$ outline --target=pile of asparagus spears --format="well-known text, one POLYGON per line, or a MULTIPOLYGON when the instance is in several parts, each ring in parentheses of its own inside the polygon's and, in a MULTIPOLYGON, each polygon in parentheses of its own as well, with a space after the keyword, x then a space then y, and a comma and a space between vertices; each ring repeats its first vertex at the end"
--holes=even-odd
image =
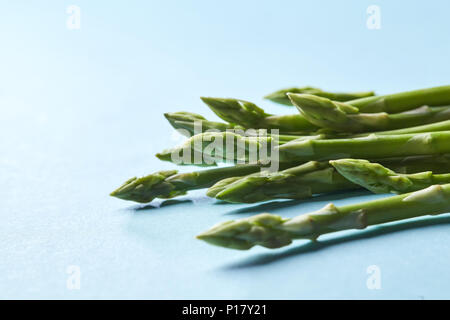
POLYGON ((202 160, 195 165, 215 167, 179 174, 177 170, 161 171, 139 178, 133 177, 113 192, 110 196, 146 204, 157 198, 166 199, 184 195, 191 190, 207 188, 206 195, 220 200, 233 203, 253 203, 278 199, 305 199, 324 193, 364 188, 374 193, 395 193, 399 195, 368 202, 339 207, 330 204, 318 211, 287 220, 274 214, 264 213, 248 218, 223 222, 196 237, 214 245, 235 249, 245 250, 257 245, 269 248, 278 248, 288 245, 295 239, 316 239, 323 234, 349 229, 362 229, 368 226, 426 215, 434 215, 450 212, 450 85, 380 96, 370 92, 348 93, 335 93, 309 87, 284 89, 265 96, 271 101, 296 108, 298 113, 283 115, 269 114, 253 103, 237 99, 201 97, 202 101, 224 122, 209 121, 201 115, 188 112, 165 113, 165 117, 173 127, 189 137, 183 145, 159 152, 156 156, 161 160, 175 162, 173 154, 183 154, 183 160, 175 163, 189 166, 194 158, 202 160), (259 148, 274 141, 277 155, 277 171, 267 170, 267 163, 258 159, 253 161, 242 154, 252 148, 259 148), (222 146, 220 152, 206 154, 207 143, 214 140, 234 142, 222 146), (250 130, 277 130, 276 134, 249 134, 250 130), (221 161, 232 162, 232 166, 216 167, 221 161))

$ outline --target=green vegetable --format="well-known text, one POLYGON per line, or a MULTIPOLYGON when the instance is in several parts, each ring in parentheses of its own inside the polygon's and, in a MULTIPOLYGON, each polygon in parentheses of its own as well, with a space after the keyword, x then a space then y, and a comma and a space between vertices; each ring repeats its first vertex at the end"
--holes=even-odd
POLYGON ((326 162, 311 161, 305 164, 277 172, 258 172, 242 177, 233 177, 219 181, 206 192, 208 196, 229 202, 240 203, 252 203, 277 199, 302 199, 309 198, 314 194, 336 191, 358 189, 359 187, 341 176, 337 171, 326 162))
POLYGON ((164 115, 174 129, 182 129, 186 130, 188 134, 184 134, 188 137, 201 132, 195 132, 195 123, 201 124, 202 133, 208 130, 217 130, 222 131, 238 129, 245 129, 239 126, 226 123, 216 122, 210 121, 198 114, 187 112, 176 112, 172 113, 165 113, 164 115))
POLYGON ((428 133, 393 135, 380 135, 372 134, 368 136, 358 138, 324 139, 320 136, 304 137, 290 141, 279 141, 279 147, 271 144, 277 140, 272 137, 262 136, 248 137, 229 132, 210 132, 196 135, 190 138, 183 144, 174 148, 166 150, 156 155, 159 159, 186 165, 213 165, 217 162, 254 163, 261 161, 267 162, 278 153, 278 161, 283 162, 295 162, 299 163, 314 160, 318 161, 345 158, 375 159, 397 157, 404 157, 422 155, 435 155, 445 153, 450 153, 450 131, 441 131, 428 133), (261 157, 261 152, 267 150, 267 156, 261 157), (178 157, 174 162, 173 155, 178 157), (272 148, 276 152, 272 155, 272 148))
POLYGON ((308 121, 318 126, 334 130, 338 132, 362 132, 388 130, 403 128, 438 122, 450 119, 450 106, 432 107, 425 106, 406 112, 394 114, 389 114, 384 112, 378 113, 360 113, 358 109, 349 104, 333 101, 329 99, 307 94, 294 94, 288 93, 289 97, 300 112, 308 121))
MULTIPOLYGON (((342 160, 331 161, 333 167, 327 162, 311 161, 301 165, 293 167, 277 172, 260 171, 242 177, 236 176, 221 180, 208 189, 207 195, 224 201, 235 203, 252 203, 277 199, 302 199, 309 198, 316 194, 357 189, 361 183, 350 178, 334 165, 342 160)), ((395 158, 376 160, 390 168, 403 173, 414 173, 432 169, 438 172, 450 172, 450 159, 446 156, 435 157, 431 156, 423 156, 419 157, 395 158)), ((361 172, 361 179, 364 179, 364 172, 361 172)), ((446 178, 450 184, 450 177, 446 178)), ((446 181, 442 179, 433 181, 446 181)), ((425 187, 433 183, 428 183, 425 187)), ((409 190, 414 191, 419 188, 409 190)))
MULTIPOLYGON (((238 125, 234 125, 226 123, 216 122, 206 120, 203 116, 197 114, 186 112, 176 112, 174 113, 166 113, 165 116, 173 127, 175 129, 182 129, 186 130, 185 135, 186 137, 190 137, 196 134, 214 130, 221 132, 229 131, 240 135, 247 136, 266 135, 271 137, 275 137, 280 141, 291 141, 299 138, 310 137, 308 133, 282 134, 274 134, 268 133, 266 129, 249 130, 238 125)), ((316 139, 319 135, 315 135, 316 139)))
POLYGON ((365 97, 374 96, 374 91, 365 92, 345 93, 337 93, 324 91, 318 88, 310 87, 293 87, 285 89, 279 90, 268 95, 264 97, 264 98, 280 104, 292 106, 290 99, 285 95, 288 93, 310 94, 331 99, 331 100, 344 102, 365 97))
POLYGON ((372 201, 338 207, 330 204, 318 211, 301 215, 291 219, 285 219, 277 215, 265 213, 248 218, 223 222, 196 237, 211 244, 233 249, 246 250, 256 245, 268 248, 279 248, 291 244, 294 239, 309 239, 314 240, 324 234, 350 229, 363 229, 368 226, 375 225, 427 215, 436 215, 450 212, 450 184, 435 185, 419 191, 372 201))
MULTIPOLYGON (((386 131, 382 131, 374 132, 378 135, 391 135, 406 134, 423 133, 441 131, 450 131, 450 120, 445 120, 447 121, 442 121, 430 124, 423 125, 410 127, 409 128, 399 129, 386 131)), ((367 136, 372 133, 363 133, 361 134, 357 134, 347 137, 351 138, 367 136)))
POLYGON ((430 106, 437 106, 450 105, 450 87, 449 85, 443 86, 417 90, 385 95, 369 97, 346 102, 359 109, 359 112, 364 113, 375 113, 380 112, 393 113, 397 113, 417 108, 425 105, 430 106))
MULTIPOLYGON (((196 135, 188 139, 181 145, 173 148, 167 149, 155 155, 161 160, 174 162, 180 165, 214 165, 218 162, 249 163, 253 162, 253 164, 260 160, 266 161, 267 159, 258 158, 259 151, 263 149, 267 150, 267 155, 270 155, 270 147, 275 138, 268 136, 244 136, 231 132, 208 132, 196 135), (250 159, 250 150, 256 151, 256 159, 250 159), (177 157, 174 161, 174 156, 177 157)), ((282 140, 280 143, 284 143, 282 140)))
POLYGON ((335 160, 330 162, 343 177, 375 193, 405 193, 420 190, 435 184, 450 184, 450 174, 435 174, 431 171, 422 172, 413 174, 409 174, 397 173, 377 163, 372 163, 366 160, 350 159, 335 160))
POLYGON ((165 199, 174 197, 186 194, 190 190, 205 188, 212 186, 216 182, 228 177, 245 175, 259 171, 262 166, 254 165, 240 165, 231 167, 225 167, 179 174, 177 170, 163 171, 158 172, 139 178, 134 177, 128 180, 121 186, 109 195, 125 200, 129 200, 141 203, 146 203, 150 202, 157 197, 165 199))
MULTIPOLYGON (((208 192, 208 195, 215 196, 213 189, 218 193, 221 182, 224 188, 228 188, 232 181, 242 179, 251 174, 271 175, 266 172, 260 172, 263 166, 259 165, 237 165, 230 167, 224 167, 185 173, 179 173, 175 170, 157 172, 140 178, 135 177, 128 180, 121 186, 111 193, 112 196, 125 200, 133 201, 143 203, 151 202, 154 198, 161 198, 166 199, 186 194, 188 191, 205 188, 212 187, 208 192)), ((439 157, 433 156, 425 156, 401 158, 383 159, 381 163, 402 173, 409 173, 420 172, 426 170, 431 170, 434 172, 450 172, 450 157, 444 155, 439 157)), ((280 163, 280 170, 297 167, 300 163, 280 163)), ((334 172, 335 181, 342 181, 342 179, 334 172)), ((226 201, 230 196, 223 195, 222 199, 226 201)), ((282 173, 292 175, 290 171, 281 171, 282 173)), ((341 186, 343 183, 336 183, 335 186, 341 186)), ((319 193, 316 188, 312 193, 319 193)), ((269 180, 269 185, 274 181, 269 180)), ((284 181, 289 182, 289 178, 284 181)))
POLYGON ((219 98, 201 97, 202 101, 208 105, 217 116, 231 124, 236 124, 245 128, 264 129, 277 129, 281 132, 309 132, 317 130, 319 128, 313 125, 302 116, 298 114, 286 115, 272 115, 267 113, 262 109, 250 102, 242 100, 227 98, 219 98))
MULTIPOLYGON (((217 182, 227 178, 244 176, 264 170, 264 166, 260 165, 237 165, 233 166, 217 168, 197 171, 184 173, 180 173, 176 170, 162 171, 156 172, 140 178, 134 177, 128 180, 109 195, 123 200, 127 200, 142 203, 148 203, 156 198, 167 199, 185 195, 188 191, 212 187, 217 182)), ((298 165, 298 163, 284 163, 280 165, 280 169, 286 169, 298 165)))
POLYGON ((278 147, 280 161, 290 161, 294 160, 299 161, 322 160, 330 160, 342 158, 349 158, 370 159, 396 157, 403 157, 417 155, 434 155, 450 152, 450 131, 440 131, 440 132, 394 135, 380 135, 372 134, 368 136, 359 138, 342 139, 304 140, 300 141, 294 140, 290 142, 283 144, 278 147))

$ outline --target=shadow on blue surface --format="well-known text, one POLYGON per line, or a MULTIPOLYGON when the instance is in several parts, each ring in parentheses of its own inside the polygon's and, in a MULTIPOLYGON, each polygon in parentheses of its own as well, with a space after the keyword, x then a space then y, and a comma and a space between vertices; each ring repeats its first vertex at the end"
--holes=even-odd
MULTIPOLYGON (((258 213, 270 211, 274 211, 299 205, 305 202, 312 203, 310 202, 332 201, 354 197, 363 196, 371 193, 365 190, 356 190, 358 191, 346 192, 338 192, 321 195, 317 195, 311 198, 302 200, 277 200, 266 202, 229 211, 223 215, 229 215, 249 213, 258 213)), ((158 209, 165 207, 171 207, 175 205, 192 203, 190 204, 195 204, 195 199, 171 199, 167 200, 164 200, 160 202, 153 202, 143 205, 130 207, 129 210, 137 212, 158 209)), ((247 205, 245 204, 237 204, 218 200, 213 205, 247 205)))
POLYGON ((227 212, 225 215, 239 214, 250 213, 259 213, 263 212, 274 211, 299 205, 306 202, 310 203, 315 202, 332 201, 354 197, 363 196, 371 193, 365 190, 357 190, 359 191, 347 192, 341 192, 331 193, 324 195, 318 195, 308 199, 302 200, 284 200, 267 202, 249 207, 241 208, 227 212))
POLYGON ((383 226, 373 227, 365 231, 361 231, 356 234, 347 235, 323 241, 309 242, 305 244, 282 252, 262 254, 249 258, 241 262, 226 266, 222 269, 228 270, 239 269, 262 266, 276 262, 299 255, 315 252, 319 250, 325 249, 333 245, 337 245, 357 240, 367 239, 381 236, 395 232, 405 231, 416 228, 432 227, 437 225, 450 224, 450 215, 433 217, 426 219, 417 220, 383 226))
POLYGON ((170 206, 181 204, 185 204, 191 202, 192 204, 192 200, 186 199, 180 200, 174 199, 170 199, 172 200, 166 200, 160 203, 161 204, 156 204, 152 203, 137 207, 133 207, 132 210, 136 211, 140 211, 151 210, 160 208, 170 206))

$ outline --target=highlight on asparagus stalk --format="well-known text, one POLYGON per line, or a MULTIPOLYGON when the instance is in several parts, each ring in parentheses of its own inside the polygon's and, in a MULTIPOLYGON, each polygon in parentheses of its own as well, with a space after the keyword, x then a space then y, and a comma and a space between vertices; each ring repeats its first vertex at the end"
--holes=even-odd
POLYGON ((339 132, 362 132, 388 130, 398 129, 438 122, 450 119, 450 106, 431 107, 423 106, 416 109, 401 113, 393 114, 388 114, 384 112, 378 113, 360 113, 358 109, 349 104, 333 101, 329 99, 307 94, 293 94, 289 93, 288 96, 303 116, 312 123, 320 127, 332 129, 339 132))
POLYGON ((368 136, 359 138, 328 139, 318 140, 313 139, 300 141, 294 140, 281 145, 275 148, 275 153, 278 149, 280 161, 291 161, 294 159, 298 161, 323 160, 330 160, 344 158, 370 159, 396 157, 402 157, 420 155, 434 155, 450 152, 450 131, 435 132, 414 134, 390 135, 380 135, 372 134, 368 136))
POLYGON ((450 183, 450 173, 442 174, 434 174, 431 170, 413 174, 408 174, 398 173, 383 166, 377 163, 372 163, 366 160, 354 159, 340 159, 331 161, 330 162, 343 177, 375 193, 405 193, 420 190, 435 184, 446 184, 450 183))
POLYGON ((384 131, 380 131, 369 133, 364 133, 347 136, 350 138, 362 137, 374 133, 377 135, 391 135, 406 134, 423 133, 441 131, 450 131, 450 120, 447 120, 434 123, 423 125, 410 127, 408 128, 384 131))
POLYGON ((324 97, 335 101, 339 101, 343 102, 356 99, 373 96, 376 94, 373 91, 349 93, 333 92, 324 91, 318 88, 310 87, 290 87, 292 88, 282 89, 265 96, 264 98, 280 104, 292 106, 292 103, 286 94, 289 93, 310 94, 315 95, 320 97, 324 97))
POLYGON ((450 184, 444 185, 434 185, 422 190, 414 192, 372 201, 337 207, 333 204, 329 204, 319 211, 301 215, 291 219, 285 219, 277 215, 266 213, 243 219, 227 221, 214 226, 209 230, 200 234, 196 237, 210 244, 233 249, 246 250, 258 245, 272 249, 290 245, 294 239, 308 239, 315 240, 321 235, 348 229, 364 229, 369 226, 427 215, 436 215, 450 212, 450 184))
POLYGON ((309 132, 317 130, 319 128, 312 124, 299 114, 283 115, 273 115, 267 113, 253 103, 246 101, 237 99, 223 98, 201 97, 202 101, 209 106, 212 111, 218 116, 229 123, 239 125, 245 128, 266 129, 278 129, 281 133, 290 132, 309 132))
POLYGON ((420 107, 425 105, 430 106, 437 106, 450 105, 450 85, 442 86, 416 90, 384 95, 368 97, 346 102, 359 109, 359 112, 364 113, 375 113, 379 112, 394 113, 398 113, 420 107))

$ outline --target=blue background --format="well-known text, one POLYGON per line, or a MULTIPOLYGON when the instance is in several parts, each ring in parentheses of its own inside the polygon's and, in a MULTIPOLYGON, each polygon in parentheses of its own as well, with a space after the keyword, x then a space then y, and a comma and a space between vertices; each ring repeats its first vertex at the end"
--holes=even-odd
POLYGON ((320 197, 308 202, 282 201, 259 205, 218 204, 197 190, 179 201, 142 206, 109 197, 108 193, 130 177, 173 167, 156 159, 154 153, 180 142, 162 116, 165 111, 191 110, 216 119, 198 97, 202 95, 240 98, 253 101, 272 113, 286 113, 294 110, 265 101, 260 97, 277 89, 295 85, 314 85, 330 90, 375 90, 380 94, 445 84, 450 80, 449 1, 89 1, 4 1, 1 5, 0 34, 1 44, 0 109, 0 298, 195 298, 207 299, 250 298, 287 299, 310 298, 390 298, 413 299, 450 298, 449 216, 422 219, 404 224, 327 236, 318 245, 299 240, 289 247, 272 251, 262 248, 241 252, 210 246, 194 239, 195 235, 220 221, 248 216, 266 211, 290 217, 319 208, 331 201, 339 205, 379 197, 360 192, 320 197), (371 3, 381 7, 381 30, 368 30, 366 9, 371 3), (67 30, 67 6, 73 4, 81 7, 81 30, 67 30), (66 286, 69 265, 79 266, 81 271, 81 290, 69 290, 66 286), (369 290, 366 285, 369 265, 377 265, 381 271, 381 290, 369 290))

